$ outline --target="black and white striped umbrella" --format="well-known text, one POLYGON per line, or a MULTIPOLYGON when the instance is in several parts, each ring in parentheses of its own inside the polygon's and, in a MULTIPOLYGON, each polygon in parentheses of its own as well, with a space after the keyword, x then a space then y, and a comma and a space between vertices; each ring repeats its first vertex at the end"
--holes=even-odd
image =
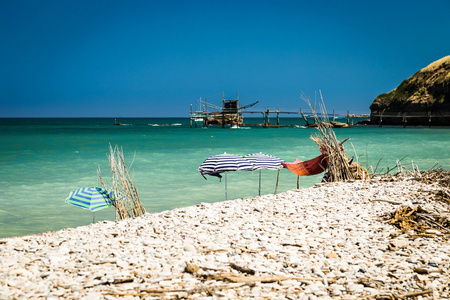
POLYGON ((202 176, 206 178, 204 175, 216 176, 220 178, 222 177, 219 173, 225 173, 225 197, 227 200, 227 180, 226 173, 232 171, 251 171, 257 169, 254 164, 250 162, 241 156, 232 154, 224 153, 225 154, 213 155, 209 157, 202 163, 198 169, 202 176))
POLYGON ((252 163, 258 168, 256 169, 267 169, 276 170, 283 167, 280 162, 284 162, 284 161, 274 156, 266 154, 264 154, 260 152, 260 153, 249 154, 243 157, 252 163))
POLYGON ((259 169, 259 195, 261 195, 261 169, 279 170, 280 169, 284 167, 280 164, 284 161, 274 156, 266 154, 264 154, 260 152, 260 153, 249 154, 243 157, 246 159, 251 162, 255 165, 256 169, 259 169))

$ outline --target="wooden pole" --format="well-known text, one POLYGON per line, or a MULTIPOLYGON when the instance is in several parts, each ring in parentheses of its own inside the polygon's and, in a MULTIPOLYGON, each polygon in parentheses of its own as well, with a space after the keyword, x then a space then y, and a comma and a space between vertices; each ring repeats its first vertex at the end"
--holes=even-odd
POLYGON ((302 116, 305 121, 307 126, 309 125, 307 118, 306 118, 301 109, 300 108, 299 112, 302 116))
POLYGON ((274 194, 276 195, 277 194, 277 190, 279 181, 280 169, 278 169, 277 179, 276 182, 276 186, 274 194))
POLYGON ((267 118, 267 108, 265 108, 265 110, 263 114, 264 118, 264 126, 268 125, 267 124, 267 120, 266 122, 267 118))
POLYGON ((225 200, 227 200, 227 172, 223 172, 225 173, 225 200))
POLYGON ((207 107, 207 99, 205 96, 205 112, 203 122, 203 127, 208 127, 208 122, 207 117, 208 119, 207 109, 208 105, 207 107))
POLYGON ((259 171, 259 196, 261 196, 261 168, 259 171))
POLYGON ((192 128, 192 103, 190 106, 190 128, 192 128))
POLYGON ((277 108, 277 125, 281 125, 278 123, 280 123, 279 114, 279 105, 277 108))
POLYGON ((197 128, 197 119, 196 121, 197 117, 197 112, 199 111, 198 107, 198 103, 197 102, 195 110, 196 112, 196 116, 194 120, 194 127, 197 128))
POLYGON ((222 105, 222 128, 226 127, 225 126, 225 121, 224 117, 225 119, 224 112, 224 92, 223 90, 223 93, 222 102, 223 100, 222 105))
POLYGON ((298 176, 297 181, 297 189, 301 188, 300 187, 300 176, 298 176))

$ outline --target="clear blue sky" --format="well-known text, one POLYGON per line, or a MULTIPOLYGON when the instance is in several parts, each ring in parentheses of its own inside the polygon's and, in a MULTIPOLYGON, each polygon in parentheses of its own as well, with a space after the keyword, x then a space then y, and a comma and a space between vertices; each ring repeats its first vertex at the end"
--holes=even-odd
POLYGON ((265 107, 295 110, 308 107, 300 98, 302 91, 314 99, 314 94, 321 89, 328 111, 370 112, 369 106, 377 95, 391 91, 405 79, 430 63, 450 54, 450 0, 327 1, 170 1, 22 0, 0 0, 0 117, 179 117, 188 116, 190 104, 195 104, 197 99, 207 97, 209 102, 220 104, 223 90, 227 98, 233 98, 238 90, 241 105, 259 100, 260 104, 251 109, 258 110, 265 107))

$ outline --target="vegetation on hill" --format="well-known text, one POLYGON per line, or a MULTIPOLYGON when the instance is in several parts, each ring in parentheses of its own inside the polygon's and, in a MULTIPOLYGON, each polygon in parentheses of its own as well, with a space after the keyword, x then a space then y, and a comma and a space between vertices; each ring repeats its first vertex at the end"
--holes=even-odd
POLYGON ((425 67, 403 82, 391 92, 382 94, 376 97, 370 107, 371 111, 371 119, 372 123, 392 124, 404 123, 406 119, 410 125, 450 125, 450 55, 438 60, 425 67))

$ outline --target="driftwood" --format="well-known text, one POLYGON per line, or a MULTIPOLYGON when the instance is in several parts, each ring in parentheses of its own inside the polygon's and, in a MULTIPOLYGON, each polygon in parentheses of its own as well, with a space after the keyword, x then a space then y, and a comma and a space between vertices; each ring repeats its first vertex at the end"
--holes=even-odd
MULTIPOLYGON (((385 300, 390 299, 394 300, 405 299, 416 299, 417 296, 425 295, 433 293, 433 289, 426 289, 424 290, 411 292, 400 295, 393 293, 381 293, 368 297, 361 298, 361 299, 374 300, 372 299, 379 300, 385 300)), ((368 277, 363 278, 359 278, 358 283, 370 288, 379 289, 385 286, 385 283, 379 281, 375 279, 368 277)))
MULTIPOLYGON (((233 273, 223 272, 224 273, 210 274, 205 276, 206 280, 226 281, 236 283, 256 284, 257 283, 269 283, 287 280, 310 281, 323 281, 323 279, 321 278, 295 277, 297 276, 272 275, 258 276, 240 276, 233 273)), ((328 282, 332 282, 329 279, 328 282)))
POLYGON ((446 234, 450 234, 450 220, 446 217, 442 215, 434 213, 430 213, 419 206, 415 207, 406 206, 398 209, 395 212, 391 213, 391 218, 389 223, 400 229, 404 232, 408 232, 412 230, 418 233, 426 234, 430 232, 430 230, 435 230, 437 235, 439 231, 446 234))
MULTIPOLYGON (((436 210, 434 212, 430 212, 424 209, 420 206, 413 207, 409 206, 405 206, 397 209, 393 212, 389 213, 386 217, 389 223, 400 229, 405 233, 409 233, 412 236, 432 236, 441 235, 450 236, 450 221, 449 214, 445 212, 440 212, 436 210)), ((439 187, 428 194, 425 198, 429 200, 442 201, 446 203, 450 203, 450 171, 446 171, 441 169, 431 170, 425 172, 420 172, 408 173, 409 179, 417 180, 429 184, 433 184, 439 187)), ((402 173, 395 175, 398 176, 402 176, 402 173)), ((374 201, 385 201, 376 199, 374 201)))
POLYGON ((285 246, 289 246, 302 248, 303 246, 304 245, 289 243, 283 243, 280 245, 285 246))
POLYGON ((413 292, 401 295, 400 298, 401 299, 405 299, 409 297, 416 297, 422 295, 430 294, 434 292, 433 291, 432 289, 427 289, 427 290, 415 292, 413 292))
POLYGON ((402 202, 391 201, 393 200, 379 199, 374 199, 369 201, 376 202, 384 202, 396 205, 400 205, 401 203, 402 202))
POLYGON ((253 275, 257 274, 256 273, 254 270, 240 266, 236 264, 232 263, 230 263, 230 267, 235 270, 239 271, 239 272, 248 274, 253 275))
MULTIPOLYGON (((199 277, 203 281, 208 281, 210 280, 237 283, 254 284, 259 282, 262 283, 268 283, 281 281, 286 280, 313 281, 322 281, 322 278, 314 278, 293 276, 277 275, 263 275, 257 276, 255 271, 232 263, 229 264, 230 268, 239 272, 240 273, 235 273, 227 271, 221 270, 216 270, 209 268, 205 268, 197 266, 198 265, 188 263, 185 268, 185 272, 193 275, 199 277), (213 272, 204 273, 206 270, 213 272)), ((329 283, 334 280, 328 280, 329 283)))

